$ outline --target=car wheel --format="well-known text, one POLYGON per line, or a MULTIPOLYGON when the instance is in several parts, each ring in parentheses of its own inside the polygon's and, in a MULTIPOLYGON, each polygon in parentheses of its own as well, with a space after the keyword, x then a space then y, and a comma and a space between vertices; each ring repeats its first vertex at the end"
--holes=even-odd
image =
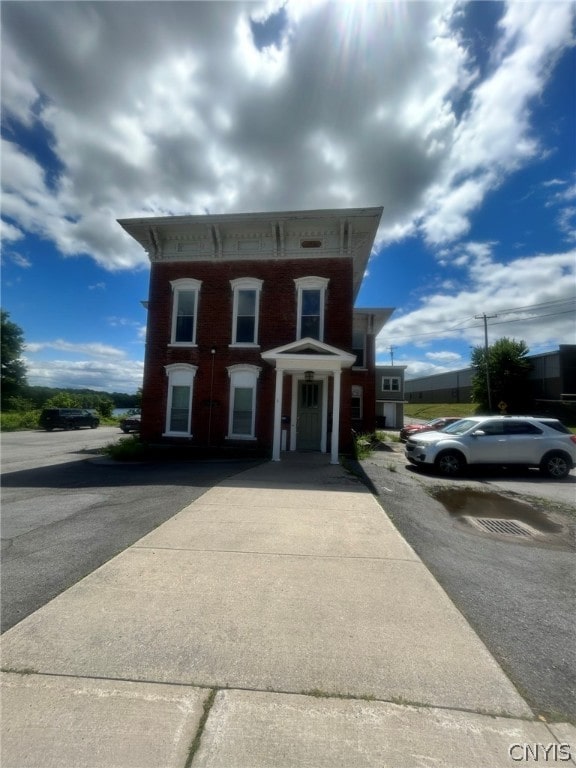
POLYGON ((122 428, 122 432, 125 434, 129 434, 130 430, 129 428, 122 428))
POLYGON ((542 460, 540 466, 540 471, 546 476, 555 479, 562 479, 568 476, 571 468, 571 463, 567 458, 565 454, 559 453, 552 453, 545 456, 542 460))
POLYGON ((435 461, 435 467, 439 473, 445 476, 455 476, 460 474, 463 470, 466 463, 464 457, 459 453, 455 451, 446 451, 438 456, 435 461))
POLYGON ((93 423, 89 426, 93 429, 97 428, 98 424, 97 423, 93 423))

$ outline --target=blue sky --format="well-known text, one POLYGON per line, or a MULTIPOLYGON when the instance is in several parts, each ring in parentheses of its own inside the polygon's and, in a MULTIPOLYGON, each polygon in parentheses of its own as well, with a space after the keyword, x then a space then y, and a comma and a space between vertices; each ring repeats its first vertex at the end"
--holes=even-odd
POLYGON ((203 2, 4 2, 2 9, 2 306, 24 331, 29 383, 133 392, 142 382, 148 274, 147 256, 115 221, 132 216, 267 211, 383 205, 385 214, 357 305, 397 308, 377 340, 378 361, 407 366, 408 378, 468 366, 471 347, 483 343, 483 314, 488 315, 489 341, 505 336, 524 340, 534 355, 575 341, 576 88, 575 5, 567 2, 288 2, 283 3, 203 2))

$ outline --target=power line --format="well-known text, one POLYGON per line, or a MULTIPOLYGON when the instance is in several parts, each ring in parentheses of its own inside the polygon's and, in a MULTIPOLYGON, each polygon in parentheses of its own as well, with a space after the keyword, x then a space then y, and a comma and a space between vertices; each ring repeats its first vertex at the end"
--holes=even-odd
POLYGON ((533 309, 539 307, 550 306, 550 305, 566 303, 572 301, 576 301, 576 296, 572 296, 565 299, 561 299, 553 300, 536 304, 522 306, 499 310, 500 314, 522 310, 527 309, 533 309))
POLYGON ((542 318, 549 317, 553 317, 565 314, 570 314, 576 312, 576 309, 572 309, 570 310, 566 310, 559 312, 543 314, 537 314, 527 317, 505 320, 496 323, 492 323, 493 326, 497 325, 514 323, 523 322, 529 322, 533 320, 538 320, 542 318))
MULTIPOLYGON (((473 317, 471 316, 459 321, 456 325, 434 331, 414 334, 394 334, 394 339, 405 339, 420 338, 432 336, 436 336, 443 333, 448 333, 457 330, 465 330, 468 328, 482 327, 475 324, 467 327, 461 327, 463 323, 469 321, 473 317)), ((548 317, 558 316, 564 314, 569 314, 576 311, 576 309, 571 309, 543 314, 536 314, 531 317, 527 318, 502 320, 496 323, 491 323, 491 325, 498 325, 538 319, 548 317)), ((575 300, 576 296, 574 298, 529 305, 512 309, 503 310, 498 313, 501 315, 517 313, 521 311, 552 305, 550 304, 560 304, 575 300)), ((473 318, 478 319, 478 315, 473 318)))

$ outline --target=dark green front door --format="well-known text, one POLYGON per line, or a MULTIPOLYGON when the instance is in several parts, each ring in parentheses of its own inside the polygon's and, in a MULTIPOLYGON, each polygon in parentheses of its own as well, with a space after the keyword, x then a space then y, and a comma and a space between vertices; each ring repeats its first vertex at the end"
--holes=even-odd
POLYGON ((322 419, 321 415, 322 399, 322 382, 314 381, 299 381, 298 402, 297 451, 320 451, 321 445, 322 419))

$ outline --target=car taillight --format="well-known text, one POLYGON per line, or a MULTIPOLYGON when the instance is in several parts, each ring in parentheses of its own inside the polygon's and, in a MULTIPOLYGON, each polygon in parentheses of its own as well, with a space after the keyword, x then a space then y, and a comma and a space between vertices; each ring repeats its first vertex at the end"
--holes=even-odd
POLYGON ((574 434, 570 436, 570 440, 574 443, 576 443, 576 434, 575 436, 574 434))

